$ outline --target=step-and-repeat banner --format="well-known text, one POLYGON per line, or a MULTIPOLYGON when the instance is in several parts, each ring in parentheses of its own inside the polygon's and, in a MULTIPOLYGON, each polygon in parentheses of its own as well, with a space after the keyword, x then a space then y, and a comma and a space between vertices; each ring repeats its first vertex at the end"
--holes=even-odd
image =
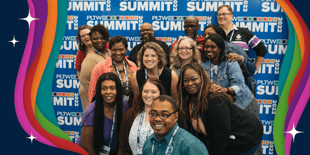
MULTIPOLYGON (((185 35, 183 26, 183 22, 186 17, 190 15, 196 16, 199 20, 200 29, 197 34, 203 35, 203 31, 206 26, 212 24, 218 24, 216 16, 217 8, 224 4, 231 6, 234 11, 233 23, 238 26, 247 28, 260 38, 265 45, 268 51, 263 64, 257 74, 254 76, 257 82, 257 90, 256 95, 259 105, 259 116, 264 128, 264 134, 262 142, 263 154, 276 154, 273 142, 273 122, 278 102, 278 83, 280 67, 287 47, 288 29, 285 14, 278 3, 274 0, 170 0, 68 0, 68 6, 67 27, 56 66, 53 83, 52 98, 56 117, 61 129, 65 131, 74 143, 80 134, 81 123, 81 119, 83 115, 82 106, 78 91, 80 86, 75 67, 75 59, 78 48, 78 43, 76 37, 78 27, 85 24, 91 26, 98 24, 102 24, 109 30, 110 36, 123 35, 128 41, 128 45, 127 56, 133 47, 140 43, 140 26, 145 22, 151 23, 155 31, 154 35, 157 39, 165 42, 170 46, 177 37, 185 35)), ((254 51, 250 49, 250 56, 254 62, 256 56, 254 51)))

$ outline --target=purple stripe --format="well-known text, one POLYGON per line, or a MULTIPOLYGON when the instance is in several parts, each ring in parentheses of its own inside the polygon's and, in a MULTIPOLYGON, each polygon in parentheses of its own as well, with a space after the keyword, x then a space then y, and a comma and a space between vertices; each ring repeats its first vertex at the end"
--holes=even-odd
POLYGON ((239 46, 244 49, 247 49, 248 51, 249 47, 245 42, 233 42, 232 40, 231 44, 232 43, 239 46))
POLYGON ((249 42, 249 46, 253 48, 253 46, 254 46, 259 42, 259 38, 257 36, 253 36, 253 37, 250 43, 249 42))

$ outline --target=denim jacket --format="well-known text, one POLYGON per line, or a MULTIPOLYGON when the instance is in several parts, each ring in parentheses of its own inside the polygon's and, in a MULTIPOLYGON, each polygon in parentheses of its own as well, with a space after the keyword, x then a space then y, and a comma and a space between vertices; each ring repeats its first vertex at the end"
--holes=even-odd
POLYGON ((208 74, 211 81, 216 83, 223 87, 229 87, 233 88, 235 92, 235 96, 234 97, 236 98, 235 105, 242 109, 244 109, 249 105, 253 98, 254 97, 249 88, 245 85, 244 80, 241 69, 236 61, 228 61, 226 60, 220 63, 219 66, 217 76, 214 74, 211 75, 211 70, 212 64, 210 60, 201 63, 201 64, 206 70, 208 74))
POLYGON ((244 76, 245 80, 245 83, 252 92, 255 93, 256 87, 256 81, 253 76, 256 70, 255 63, 251 60, 250 59, 245 51, 239 46, 225 41, 226 51, 230 51, 239 55, 243 56, 244 60, 243 63, 240 64, 241 69, 242 67, 242 72, 244 76), (244 64, 244 68, 243 66, 244 64))

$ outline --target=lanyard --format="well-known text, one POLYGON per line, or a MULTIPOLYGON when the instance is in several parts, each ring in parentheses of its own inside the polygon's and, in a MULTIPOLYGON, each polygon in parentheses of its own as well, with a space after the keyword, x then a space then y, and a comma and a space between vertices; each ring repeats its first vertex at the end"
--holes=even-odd
MULTIPOLYGON (((101 53, 93 47, 93 48, 95 52, 103 57, 104 57, 105 60, 107 58, 101 54, 103 53, 101 53)), ((109 52, 106 50, 110 58, 110 56, 111 56, 109 52)))
MULTIPOLYGON (((200 114, 198 111, 197 118, 197 126, 196 137, 198 137, 199 124, 199 120, 200 114)), ((192 113, 194 105, 195 97, 194 95, 192 104, 191 109, 191 113, 193 117, 193 114, 194 113, 192 113)), ((193 122, 193 118, 192 116, 191 118, 191 122, 193 122)), ((192 128, 193 130, 193 127, 192 128)), ((193 134, 193 131, 192 132, 193 134)))
POLYGON ((217 68, 217 72, 215 67, 217 66, 215 65, 214 66, 211 62, 210 60, 209 62, 211 67, 210 66, 211 69, 210 70, 211 74, 210 72, 211 75, 210 76, 211 82, 216 82, 214 81, 213 80, 213 79, 215 75, 213 74, 216 74, 216 77, 215 77, 217 81, 218 73, 220 72, 218 72, 219 68, 218 70, 219 66, 217 64, 218 67, 217 68), (216 71, 217 73, 215 73, 216 71))
POLYGON ((232 34, 231 34, 229 42, 233 41, 232 40, 233 34, 234 36, 235 29, 233 29, 232 34))
MULTIPOLYGON (((173 150, 170 149, 173 147, 171 145, 175 135, 176 135, 177 131, 179 127, 178 125, 177 127, 174 131, 169 143, 166 150, 165 155, 166 155, 173 150)), ((154 154, 154 149, 156 140, 153 140, 152 151, 152 155, 154 154)))
MULTIPOLYGON (((129 79, 128 81, 127 71, 125 63, 125 60, 123 60, 123 66, 125 74, 126 80, 126 91, 130 90, 129 89, 129 81, 128 83, 129 79)), ((123 81, 120 74, 119 70, 116 65, 114 61, 112 61, 115 68, 117 72, 121 82, 121 83, 123 87, 123 81)))
MULTIPOLYGON (((140 139, 140 131, 143 124, 142 124, 144 120, 144 112, 145 114, 144 110, 140 115, 139 126, 138 125, 137 140, 137 147, 138 145, 137 149, 142 149, 143 148, 143 144, 141 147, 140 144, 141 146, 140 139)), ((146 139, 147 139, 151 131, 151 129, 149 129, 147 135, 146 134, 146 139)))
POLYGON ((116 104, 114 104, 114 108, 113 117, 113 122, 111 132, 111 137, 109 143, 109 148, 111 146, 114 129, 115 123, 115 114, 116 108, 116 104))
MULTIPOLYGON (((147 72, 147 69, 145 69, 145 81, 148 77, 147 72)), ((158 78, 156 79, 159 79, 160 71, 160 70, 159 68, 158 74, 158 78)))

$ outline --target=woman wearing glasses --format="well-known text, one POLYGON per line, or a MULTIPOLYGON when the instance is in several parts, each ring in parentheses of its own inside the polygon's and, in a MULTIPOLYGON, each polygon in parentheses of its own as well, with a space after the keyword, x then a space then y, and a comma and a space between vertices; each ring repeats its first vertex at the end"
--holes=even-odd
POLYGON ((138 53, 137 59, 140 66, 140 69, 133 75, 132 80, 132 87, 135 99, 137 99, 139 93, 139 89, 141 88, 143 81, 149 78, 154 78, 158 79, 163 83, 165 90, 166 94, 173 97, 175 99, 177 99, 177 96, 176 85, 178 81, 178 75, 173 71, 165 66, 167 62, 166 59, 166 55, 163 49, 156 43, 152 42, 147 42, 149 43, 144 44, 141 49, 138 53))
POLYGON ((199 50, 197 49, 195 43, 191 38, 187 37, 182 37, 182 38, 178 40, 170 54, 170 58, 171 66, 170 68, 176 72, 178 76, 180 75, 180 71, 183 66, 191 62, 195 62, 200 63, 200 61, 201 59, 199 50))
POLYGON ((81 99, 83 110, 84 111, 89 104, 90 102, 88 96, 89 84, 93 67, 100 62, 108 58, 110 54, 108 49, 106 49, 106 44, 108 41, 110 37, 109 33, 106 27, 103 26, 98 24, 93 27, 89 33, 87 28, 83 30, 85 31, 82 36, 84 37, 82 38, 90 38, 92 44, 91 48, 87 46, 88 52, 85 58, 82 63, 81 67, 80 78, 79 78, 81 85, 79 90, 79 94, 81 99))
POLYGON ((232 154, 245 155, 251 155, 256 151, 260 144, 263 134, 263 126, 259 120, 253 115, 242 110, 233 103, 233 97, 227 93, 221 92, 212 92, 212 83, 209 78, 207 73, 202 66, 196 63, 189 63, 182 68, 177 88, 179 97, 179 105, 181 105, 181 109, 188 123, 188 131, 193 133, 197 137, 205 144, 208 149, 210 155, 228 155, 232 154))
POLYGON ((139 89, 139 94, 135 102, 135 106, 128 109, 125 113, 123 117, 120 133, 120 137, 122 137, 119 142, 119 149, 118 154, 125 155, 132 155, 142 154, 142 151, 145 140, 154 132, 150 125, 149 120, 149 116, 148 114, 151 108, 152 103, 155 98, 161 95, 165 95, 165 89, 161 82, 157 79, 152 78, 148 78, 148 79, 144 81, 140 90, 139 89))
POLYGON ((87 153, 92 155, 97 154, 106 154, 115 155, 117 154, 118 140, 121 122, 123 114, 122 91, 122 86, 118 76, 112 73, 105 73, 100 76, 96 84, 96 94, 91 103, 86 109, 83 115, 82 120, 81 135, 78 139, 76 143, 80 146, 87 151, 87 153))
POLYGON ((265 46, 259 39, 259 38, 246 28, 242 28, 238 27, 232 23, 233 16, 233 12, 232 8, 228 5, 223 5, 218 8, 217 18, 219 25, 223 28, 226 33, 226 39, 224 38, 226 40, 234 44, 236 44, 243 48, 249 56, 249 48, 251 47, 256 53, 256 60, 255 65, 257 69, 256 70, 255 74, 256 74, 262 63, 264 59, 264 57, 267 52, 267 50, 265 46))
POLYGON ((89 97, 92 98, 96 89, 95 85, 97 80, 100 75, 104 73, 111 72, 117 75, 121 81, 123 88, 123 103, 124 109, 123 107, 124 112, 130 107, 132 106, 127 103, 132 103, 128 101, 130 97, 133 98, 132 91, 131 82, 131 78, 134 73, 137 69, 137 66, 132 61, 128 60, 127 56, 126 55, 127 48, 128 46, 127 39, 121 36, 115 36, 110 39, 110 41, 111 57, 108 58, 95 66, 92 72, 91 77, 89 89, 89 97))

